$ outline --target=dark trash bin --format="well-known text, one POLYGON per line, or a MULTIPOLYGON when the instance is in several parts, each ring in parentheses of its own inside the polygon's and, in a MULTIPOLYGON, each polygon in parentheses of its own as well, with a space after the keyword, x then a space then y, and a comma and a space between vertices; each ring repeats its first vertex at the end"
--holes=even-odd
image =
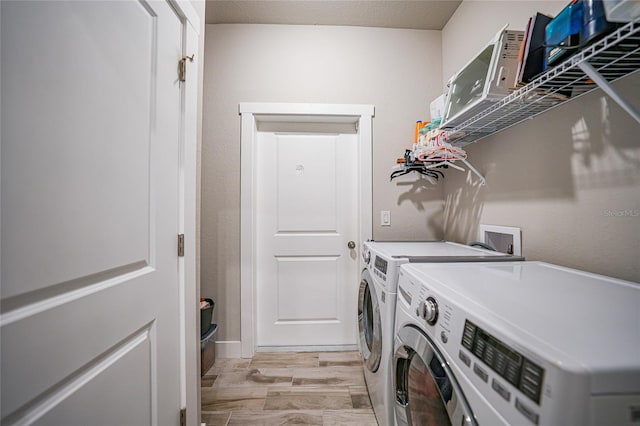
POLYGON ((212 321, 213 312, 215 303, 212 299, 208 298, 201 298, 201 306, 200 310, 201 322, 200 328, 201 340, 208 331, 209 331, 212 321), (206 305, 205 307, 201 307, 204 302, 206 305))
POLYGON ((201 337, 201 376, 204 376, 208 370, 212 367, 215 362, 215 336, 218 327, 217 324, 211 324, 210 327, 203 337, 201 337))
POLYGON ((215 361, 215 334, 217 330, 217 324, 212 324, 213 313, 215 304, 213 300, 208 298, 201 298, 200 317, 201 324, 200 328, 201 340, 201 376, 203 376, 213 365, 215 361))

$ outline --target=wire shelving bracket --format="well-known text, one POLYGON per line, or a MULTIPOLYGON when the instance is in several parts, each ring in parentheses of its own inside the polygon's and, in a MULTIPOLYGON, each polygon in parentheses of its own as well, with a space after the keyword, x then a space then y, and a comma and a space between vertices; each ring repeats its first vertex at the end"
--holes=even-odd
POLYGON ((597 42, 585 48, 557 66, 551 69, 488 108, 448 131, 448 142, 460 147, 477 141, 524 121, 568 101, 583 95, 599 87, 636 120, 640 123, 640 113, 630 104, 612 87, 611 83, 623 77, 637 72, 640 68, 640 18, 626 24, 597 42))

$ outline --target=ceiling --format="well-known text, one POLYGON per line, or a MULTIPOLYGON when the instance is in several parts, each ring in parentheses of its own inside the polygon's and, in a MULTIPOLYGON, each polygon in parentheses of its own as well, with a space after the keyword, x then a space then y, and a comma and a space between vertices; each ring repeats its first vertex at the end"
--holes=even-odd
POLYGON ((357 26, 414 29, 441 30, 463 0, 295 0, 206 0, 206 14, 205 19, 207 24, 227 24, 232 23, 255 24, 325 25, 357 26))

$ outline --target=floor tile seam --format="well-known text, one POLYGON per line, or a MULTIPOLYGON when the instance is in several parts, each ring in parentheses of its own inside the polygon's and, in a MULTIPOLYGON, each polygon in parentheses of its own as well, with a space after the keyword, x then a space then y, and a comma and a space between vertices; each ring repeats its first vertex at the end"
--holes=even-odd
POLYGON ((221 377, 221 379, 213 382, 211 386, 207 386, 212 388, 221 389, 228 387, 239 388, 259 388, 271 386, 286 387, 293 387, 293 376, 274 376, 264 375, 260 374, 264 377, 268 378, 272 378, 287 379, 271 382, 266 382, 262 383, 258 381, 247 380, 243 381, 234 381, 237 383, 227 383, 226 377, 221 377))
POLYGON ((324 387, 332 388, 339 387, 356 387, 360 385, 356 383, 353 384, 345 383, 328 384, 308 383, 307 384, 303 383, 302 383, 294 383, 289 387, 294 388, 301 388, 324 387))
POLYGON ((228 426, 230 422, 232 414, 232 412, 234 411, 230 410, 226 420, 224 426, 228 426))
MULTIPOLYGON (((231 409, 227 410, 216 410, 214 411, 223 412, 227 412, 232 413, 237 412, 241 413, 250 412, 257 411, 255 412, 260 412, 265 411, 264 409, 264 405, 266 402, 266 398, 262 398, 264 399, 262 406, 262 409, 258 409, 258 407, 245 408, 243 407, 232 407, 231 409)), ((207 410, 205 411, 200 411, 203 412, 212 412, 207 410)))
POLYGON ((288 409, 264 410, 233 410, 233 413, 245 415, 257 414, 298 414, 302 413, 321 414, 326 411, 337 411, 335 412, 346 411, 344 410, 336 410, 314 409, 300 409, 286 408, 288 409))
MULTIPOLYGON (((214 396, 228 396, 235 393, 235 395, 249 397, 248 399, 255 399, 262 398, 266 397, 267 393, 268 386, 255 387, 247 386, 226 386, 222 387, 215 387, 201 388, 201 392, 203 390, 207 393, 214 393, 214 396), (251 395, 252 391, 265 391, 263 392, 254 392, 260 394, 264 393, 264 396, 259 396, 251 395)), ((273 387, 278 388, 278 385, 273 387)))
POLYGON ((322 366, 318 367, 302 367, 290 368, 291 370, 296 371, 302 370, 311 371, 315 371, 319 373, 324 373, 333 371, 336 372, 360 372, 364 375, 364 371, 361 366, 322 366))
MULTIPOLYGON (((284 411, 281 413, 277 413, 277 411, 273 412, 268 412, 268 414, 279 414, 286 416, 290 414, 300 414, 296 411, 305 411, 301 414, 306 414, 319 417, 319 419, 324 425, 324 415, 318 410, 292 410, 290 411, 284 411)), ((264 413, 255 411, 248 415, 259 415, 264 413)), ((244 414, 245 416, 249 413, 239 413, 236 415, 236 419, 244 414)), ((225 426, 229 425, 233 416, 230 416, 225 426)), ((278 416, 276 415, 276 417, 280 417, 278 416)))
MULTIPOLYGON (((213 410, 216 411, 220 412, 229 411, 251 411, 261 406, 251 408, 244 409, 244 407, 241 407, 233 406, 228 410, 213 410)), ((266 398, 264 398, 262 405, 261 405, 263 412, 264 410, 264 406, 266 402, 266 398)), ((201 411, 204 412, 211 412, 211 410, 204 410, 206 411, 201 411)), ((228 405, 224 403, 223 403, 222 405, 228 405)))
MULTIPOLYGON (((294 388, 291 382, 282 382, 279 384, 275 384, 271 383, 267 384, 257 384, 253 383, 239 384, 235 384, 231 385, 222 383, 217 386, 214 385, 208 388, 203 389, 220 389, 218 390, 232 388, 240 390, 240 389, 244 390, 251 389, 260 389, 269 387, 273 387, 285 389, 290 388, 294 388)), ((294 387, 300 387, 299 385, 294 387)))
MULTIPOLYGON (((320 389, 331 388, 327 390, 335 391, 337 387, 338 388, 342 388, 350 394, 349 387, 348 385, 338 385, 334 386, 320 385, 314 385, 310 386, 293 386, 289 389, 298 389, 303 388, 306 390, 317 389, 322 390, 320 389)), ((268 394, 270 390, 279 391, 283 390, 284 386, 267 386, 268 394)))
POLYGON ((318 365, 302 365, 282 364, 255 364, 245 368, 262 369, 260 368, 287 369, 299 369, 303 368, 312 369, 325 368, 318 365))

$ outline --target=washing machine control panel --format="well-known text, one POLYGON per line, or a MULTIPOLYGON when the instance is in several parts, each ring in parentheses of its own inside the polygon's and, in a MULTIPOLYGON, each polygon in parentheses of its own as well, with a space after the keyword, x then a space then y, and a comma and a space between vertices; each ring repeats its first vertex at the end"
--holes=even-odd
POLYGON ((527 397, 539 405, 544 375, 544 369, 522 355, 469 320, 465 320, 465 324, 461 344, 488 367, 519 390, 527 397))
POLYGON ((376 255, 374 258, 374 262, 372 270, 372 273, 377 277, 384 282, 388 281, 387 280, 388 261, 376 255))
POLYGON ((375 260, 375 266, 376 270, 377 270, 383 274, 386 275, 388 266, 388 262, 384 259, 376 255, 375 260))

